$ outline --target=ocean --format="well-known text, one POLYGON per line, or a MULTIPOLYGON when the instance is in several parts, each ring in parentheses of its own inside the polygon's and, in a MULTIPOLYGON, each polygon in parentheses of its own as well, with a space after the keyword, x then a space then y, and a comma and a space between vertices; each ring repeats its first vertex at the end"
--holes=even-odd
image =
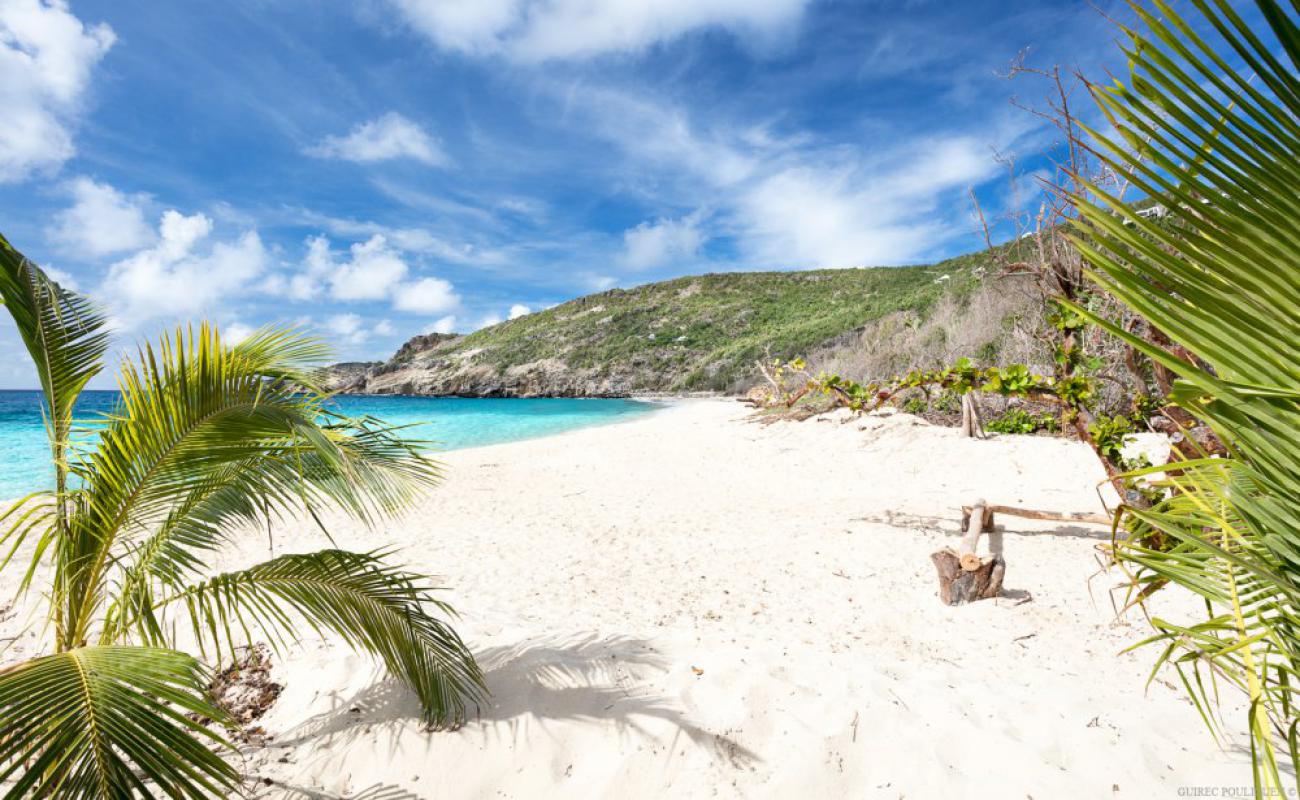
MULTIPOLYGON (((450 450, 526 439, 630 419, 653 411, 660 406, 652 402, 617 399, 511 399, 433 398, 389 396, 338 396, 332 402, 337 411, 352 416, 370 415, 391 423, 413 425, 406 433, 412 438, 435 442, 434 450, 450 450)), ((53 485, 52 472, 39 392, 0 390, 0 499, 11 499, 53 485)), ((86 391, 77 406, 77 420, 91 426, 100 415, 111 410, 117 399, 116 391, 86 391)))

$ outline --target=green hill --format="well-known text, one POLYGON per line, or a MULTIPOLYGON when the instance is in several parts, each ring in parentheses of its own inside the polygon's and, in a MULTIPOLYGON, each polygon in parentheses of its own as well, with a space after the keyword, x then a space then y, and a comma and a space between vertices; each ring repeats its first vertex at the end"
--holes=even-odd
POLYGON ((479 396, 615 396, 657 392, 740 391, 755 381, 754 361, 769 352, 776 357, 806 356, 882 319, 901 314, 921 320, 941 301, 960 304, 981 285, 976 270, 988 258, 982 254, 961 257, 930 266, 803 271, 706 274, 589 295, 460 337, 432 335, 412 338, 389 363, 351 366, 338 379, 345 390, 371 393, 452 394, 479 396))

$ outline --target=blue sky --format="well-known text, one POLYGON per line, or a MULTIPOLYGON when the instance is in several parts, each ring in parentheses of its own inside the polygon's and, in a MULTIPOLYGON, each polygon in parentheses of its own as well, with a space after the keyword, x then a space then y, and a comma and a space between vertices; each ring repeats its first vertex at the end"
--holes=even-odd
MULTIPOLYGON (((310 325, 332 340, 344 359, 381 359, 417 332, 469 330, 594 291, 707 271, 889 265, 931 261, 980 247, 967 193, 973 187, 991 215, 1033 203, 1032 178, 1055 142, 1054 133, 1009 100, 1040 101, 1045 86, 997 76, 1026 47, 1035 64, 1120 69, 1114 29, 1101 15, 1119 3, 897 0, 267 0, 187 1, 0 0, 0 92, 10 116, 0 133, 0 229, 17 248, 110 307, 125 345, 183 319, 212 318, 236 336, 268 321, 310 325), (993 152, 1016 156, 1022 189, 1017 197, 993 152)), ((0 323, 0 387, 27 387, 34 383, 7 319, 0 323)))

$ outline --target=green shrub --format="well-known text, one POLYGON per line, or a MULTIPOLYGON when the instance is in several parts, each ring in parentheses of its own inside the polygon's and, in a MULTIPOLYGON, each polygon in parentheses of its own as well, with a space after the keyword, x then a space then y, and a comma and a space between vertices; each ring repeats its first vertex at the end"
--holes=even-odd
POLYGON ((1022 408, 1013 408, 992 419, 984 426, 987 431, 1008 434, 1032 434, 1040 431, 1055 432, 1059 431, 1059 421, 1056 415, 1050 413, 1034 414, 1022 408))

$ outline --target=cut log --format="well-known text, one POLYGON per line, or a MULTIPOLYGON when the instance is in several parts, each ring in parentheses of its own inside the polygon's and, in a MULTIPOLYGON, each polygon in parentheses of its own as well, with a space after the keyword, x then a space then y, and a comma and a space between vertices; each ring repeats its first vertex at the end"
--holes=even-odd
POLYGON ((959 554, 948 547, 932 554, 931 558, 938 572, 940 597, 943 603, 951 606, 1000 596, 1005 570, 1005 561, 1001 555, 994 555, 981 560, 980 566, 974 572, 964 569, 959 554))
POLYGON ((991 513, 985 501, 979 500, 971 506, 963 508, 963 536, 956 549, 946 548, 931 554, 931 558, 938 572, 941 600, 948 605, 955 605, 998 596, 1001 591, 1006 562, 1000 554, 982 558, 977 553, 980 535, 991 528, 991 513))

